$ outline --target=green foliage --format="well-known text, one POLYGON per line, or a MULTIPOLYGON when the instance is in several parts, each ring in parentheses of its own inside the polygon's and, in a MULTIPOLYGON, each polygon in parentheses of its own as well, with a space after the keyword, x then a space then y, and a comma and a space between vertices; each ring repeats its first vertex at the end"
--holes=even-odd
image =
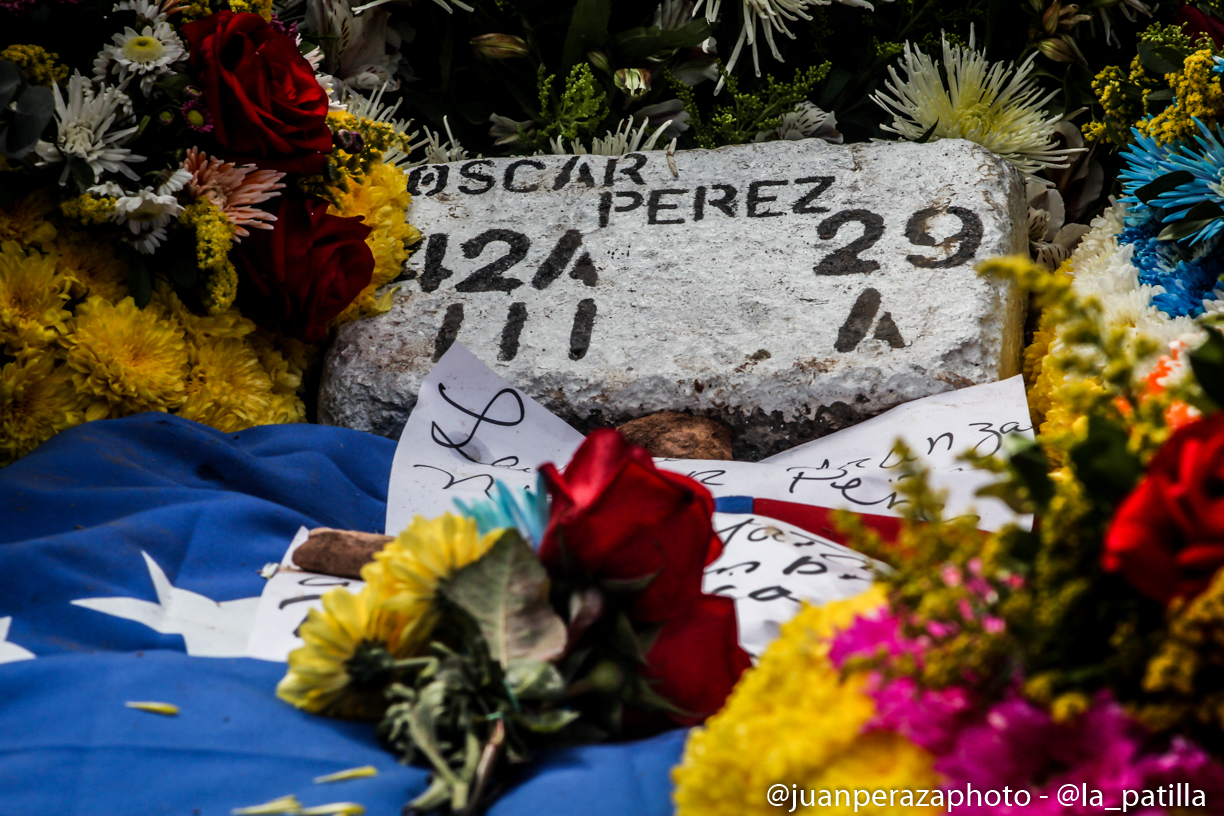
POLYGON ((588 64, 584 62, 575 66, 571 71, 559 99, 554 92, 555 75, 547 74, 543 64, 538 68, 538 91, 539 109, 535 117, 540 126, 532 133, 523 134, 521 142, 528 152, 547 147, 550 138, 558 136, 570 140, 595 132, 607 114, 607 95, 597 82, 588 64))
POLYGON ((798 70, 790 83, 776 81, 772 74, 765 77, 767 87, 758 91, 741 92, 738 80, 719 66, 731 103, 718 106, 707 122, 702 120, 692 89, 686 86, 669 73, 666 78, 688 112, 698 146, 709 149, 724 145, 745 143, 753 140, 759 132, 776 128, 780 124, 782 115, 794 109, 795 105, 807 98, 815 86, 828 75, 831 65, 827 62, 820 65, 798 70))

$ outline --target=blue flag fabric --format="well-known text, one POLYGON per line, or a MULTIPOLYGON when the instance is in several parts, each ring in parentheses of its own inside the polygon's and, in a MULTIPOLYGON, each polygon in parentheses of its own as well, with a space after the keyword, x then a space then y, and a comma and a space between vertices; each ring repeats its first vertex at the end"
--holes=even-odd
MULTIPOLYGON (((166 814, 213 816, 294 793, 306 806, 347 800, 363 804, 371 816, 391 816, 426 786, 425 770, 398 765, 378 744, 370 724, 340 722, 299 712, 274 697, 284 665, 235 656, 235 635, 228 623, 247 612, 264 587, 259 568, 279 560, 299 526, 381 531, 394 443, 378 436, 316 425, 267 426, 230 435, 162 413, 89 423, 61 434, 0 473, 0 816, 166 814), (364 764, 378 767, 377 777, 323 785, 313 784, 313 777, 364 764), (177 718, 126 708, 128 701, 163 701, 181 707, 177 718)), ((551 753, 512 777, 490 816, 671 814, 670 768, 679 760, 686 732, 679 730, 634 743, 588 746, 551 753)))

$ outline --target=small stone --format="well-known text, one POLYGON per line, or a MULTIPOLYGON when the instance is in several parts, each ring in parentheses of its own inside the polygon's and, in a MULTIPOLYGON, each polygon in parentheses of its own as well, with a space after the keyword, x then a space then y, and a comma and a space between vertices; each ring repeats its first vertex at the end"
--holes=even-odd
POLYGON ((293 563, 304 571, 355 579, 360 579, 361 566, 374 560, 374 555, 394 537, 384 535, 327 528, 316 528, 310 532, 308 539, 293 554, 293 563))
POLYGON ((672 411, 664 411, 635 419, 621 425, 618 429, 630 443, 646 448, 653 456, 680 459, 732 460, 732 439, 731 430, 723 424, 709 418, 672 411))

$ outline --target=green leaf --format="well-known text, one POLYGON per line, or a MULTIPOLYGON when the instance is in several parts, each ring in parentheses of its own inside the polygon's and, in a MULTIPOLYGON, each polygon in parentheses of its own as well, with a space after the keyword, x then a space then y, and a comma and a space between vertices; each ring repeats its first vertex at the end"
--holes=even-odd
POLYGON ((189 74, 183 73, 175 73, 155 83, 154 87, 161 91, 172 100, 180 103, 185 95, 186 88, 190 86, 192 78, 189 74))
POLYGON ((506 668, 505 681, 516 698, 522 701, 537 701, 558 700, 564 696, 565 688, 565 681, 558 669, 551 663, 534 660, 518 660, 513 662, 506 668))
POLYGON ((629 29, 615 36, 613 42, 620 64, 633 63, 665 51, 692 47, 698 45, 711 36, 712 32, 705 18, 697 18, 677 29, 665 30, 654 27, 640 27, 629 29))
POLYGON ((17 65, 8 61, 2 61, 0 65, 0 111, 7 109, 11 103, 18 95, 26 83, 24 75, 17 65))
POLYGON ((577 0, 575 5, 563 48, 563 58, 562 75, 567 75, 573 66, 582 61, 586 52, 605 46, 611 11, 611 0, 577 0))
POLYGON ((1207 327, 1207 340, 1191 352, 1189 357, 1191 368, 1200 386, 1208 397, 1218 405, 1224 406, 1224 333, 1214 327, 1207 327))
POLYGON ((78 156, 73 155, 68 157, 67 162, 71 174, 81 187, 88 187, 96 184, 96 176, 92 167, 83 159, 78 156))
POLYGON ((1203 201, 1190 208, 1181 220, 1170 222, 1157 237, 1160 240, 1180 240, 1190 236, 1224 216, 1224 210, 1216 203, 1209 201, 1203 201))
POLYGON ((54 109, 54 102, 51 88, 40 86, 30 86, 23 92, 16 103, 12 118, 4 132, 4 138, 0 151, 10 158, 21 159, 32 150, 51 119, 54 109))
POLYGON ((915 142, 920 144, 929 142, 935 131, 939 125, 938 119, 934 124, 919 137, 915 142))
POLYGON ((152 279, 147 264, 139 254, 133 251, 129 253, 129 267, 128 284, 129 292, 133 298, 138 308, 143 308, 150 302, 152 294, 152 279))
POLYGON ((1003 440, 1004 447, 1008 454, 1009 466, 1022 484, 1026 487, 1031 498, 1039 510, 1043 510, 1053 498, 1055 490, 1053 481, 1049 478, 1050 466, 1039 443, 1035 440, 1016 434, 1007 434, 1003 440))
POLYGON ((1143 474, 1143 467, 1138 457, 1127 449, 1128 438, 1125 429, 1113 422, 1097 415, 1089 415, 1087 437, 1070 451, 1070 458, 1075 474, 1088 490, 1089 495, 1099 495, 1107 501, 1116 502, 1131 492, 1143 474))
POLYGON ((1145 204, 1149 204, 1156 198, 1164 193, 1169 192, 1194 180, 1194 176, 1190 171, 1178 170, 1167 173, 1155 179, 1151 182, 1139 188, 1135 192, 1136 197, 1145 204))
POLYGON ((471 616, 478 625, 492 656, 505 668, 513 661, 528 659, 547 661, 562 655, 566 644, 566 627, 549 602, 549 582, 547 573, 530 546, 516 530, 506 531, 484 556, 457 572, 440 587, 440 594, 471 616))
POLYGON ((515 715, 514 720, 533 732, 548 734, 558 732, 580 717, 580 713, 566 708, 546 711, 536 712, 525 712, 515 715))
POLYGON ((1154 74, 1163 75, 1180 71, 1185 57, 1174 47, 1147 42, 1139 42, 1137 49, 1139 58, 1144 68, 1154 74))

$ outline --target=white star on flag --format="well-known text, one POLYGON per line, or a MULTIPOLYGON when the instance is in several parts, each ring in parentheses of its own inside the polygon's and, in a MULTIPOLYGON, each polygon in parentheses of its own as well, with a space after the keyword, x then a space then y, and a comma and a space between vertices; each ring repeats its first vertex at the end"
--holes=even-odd
POLYGON ((14 643, 8 642, 7 639, 12 619, 12 616, 0 618, 0 664, 36 658, 35 654, 14 643))
POLYGON ((159 565, 142 550, 158 599, 157 603, 127 597, 94 598, 71 601, 76 605, 106 614, 138 622, 162 634, 179 634, 184 638, 187 655, 203 657, 240 657, 245 655, 259 600, 259 596, 218 603, 200 594, 176 588, 172 585, 159 565))

